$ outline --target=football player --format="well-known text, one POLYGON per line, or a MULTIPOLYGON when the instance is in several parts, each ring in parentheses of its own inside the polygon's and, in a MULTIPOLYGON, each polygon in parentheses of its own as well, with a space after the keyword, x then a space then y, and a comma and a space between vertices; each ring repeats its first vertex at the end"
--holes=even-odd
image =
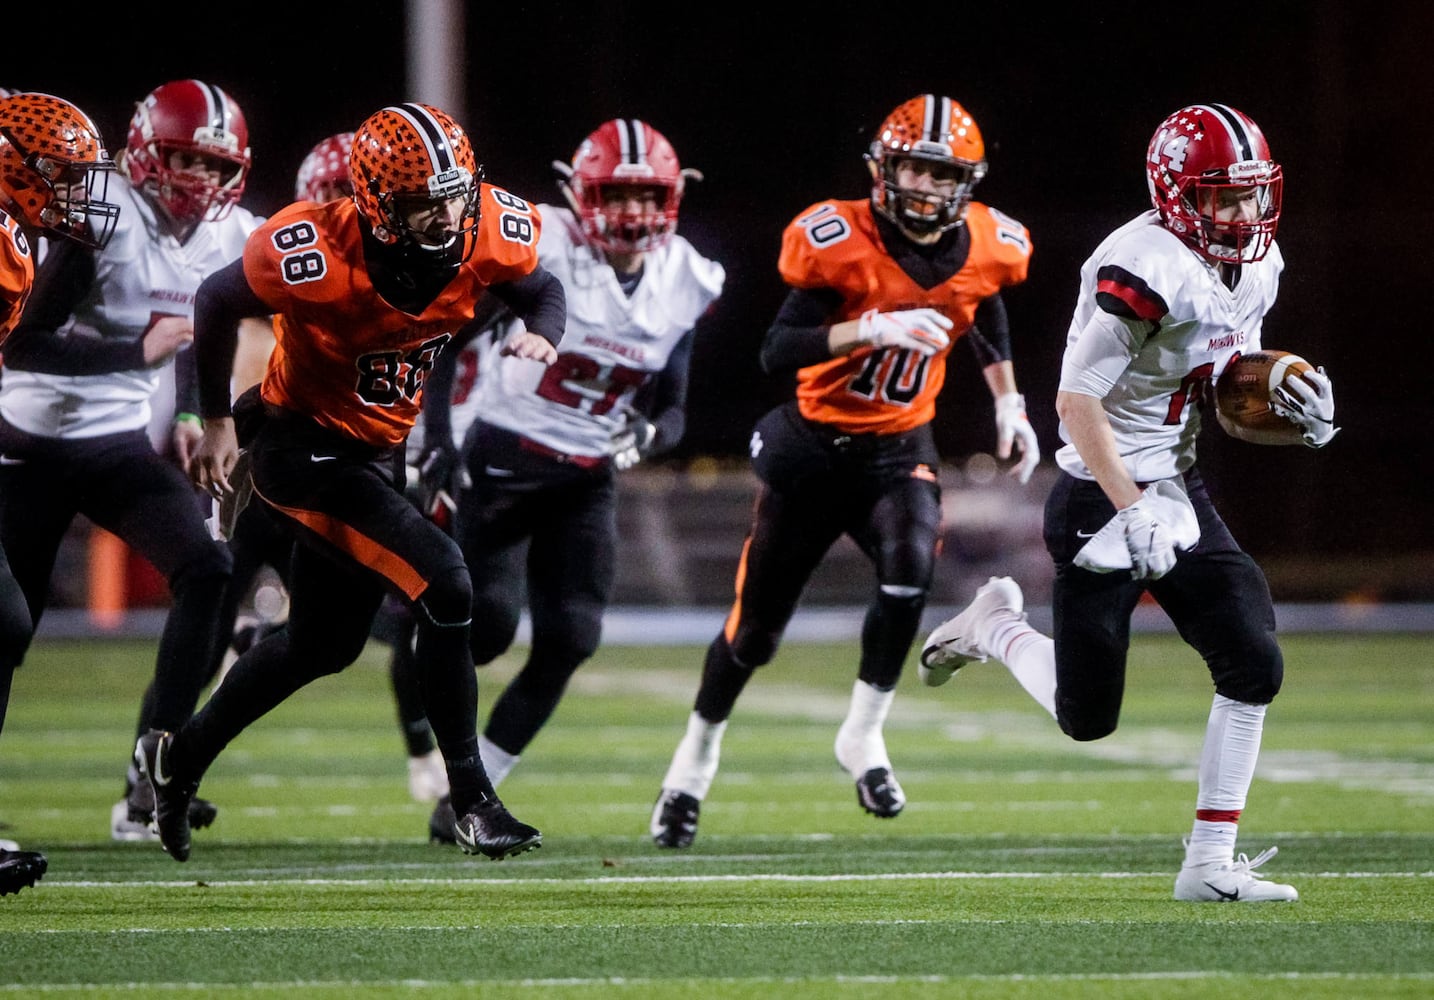
MULTIPOLYGON (((1247 115, 1224 104, 1183 107, 1160 124, 1149 145, 1145 169, 1153 207, 1109 234, 1082 267, 1080 290, 1068 337, 1057 400, 1063 444, 1056 457, 1062 472, 1046 505, 1045 540, 1055 565, 1053 603, 1054 641, 1025 624, 1021 588, 1009 577, 991 578, 966 609, 933 632, 922 648, 922 679, 935 686, 970 660, 999 659, 1074 740, 1097 740, 1115 731, 1122 701, 1132 610, 1147 591, 1164 608, 1185 640, 1204 658, 1216 687, 1199 764, 1195 817, 1173 893, 1177 900, 1250 902, 1298 899, 1296 888, 1266 880, 1254 871, 1277 850, 1235 858, 1237 829, 1255 769, 1267 706, 1280 690, 1283 668, 1269 589, 1260 568, 1238 545, 1212 505, 1196 465, 1196 444, 1209 385, 1239 353, 1260 348, 1264 316, 1274 303, 1283 262, 1275 237, 1281 210, 1282 171, 1260 129, 1247 115)), ((1291 378, 1279 406, 1313 448, 1335 436, 1332 386, 1321 370, 1305 381, 1291 378)))
POLYGON ((736 700, 756 669, 772 659, 809 577, 831 546, 845 534, 872 560, 878 583, 862 629, 860 660, 849 711, 834 741, 837 760, 854 781, 859 805, 877 818, 895 817, 906 803, 884 744, 883 725, 921 617, 935 565, 940 522, 938 459, 930 426, 953 344, 964 338, 974 349, 995 404, 999 456, 1007 459, 1017 444, 1021 459, 1011 470, 1025 483, 1039 461, 1039 448, 1016 385, 1002 291, 1026 280, 1031 238, 1021 223, 971 198, 987 167, 983 139, 975 121, 957 101, 928 93, 901 104, 884 120, 869 148, 871 193, 865 200, 824 200, 802 211, 784 231, 778 269, 791 289, 766 337, 760 358, 767 372, 796 372, 796 399, 764 415, 751 435, 751 457, 760 485, 737 576, 735 602, 724 627, 709 646, 695 703, 651 816, 650 831, 659 847, 686 847, 695 838, 699 809, 718 768, 720 741, 736 700))
MULTIPOLYGON (((243 112, 231 96, 213 84, 190 78, 162 84, 136 106, 111 192, 121 209, 112 237, 102 249, 66 240, 53 246, 39 269, 34 296, 5 355, 5 377, 0 390, 0 488, 6 496, 0 534, 36 623, 45 609, 56 555, 73 518, 80 513, 143 555, 165 576, 172 597, 157 651, 155 675, 141 703, 137 731, 180 725, 192 713, 208 675, 217 611, 230 575, 230 556, 208 534, 199 497, 177 463, 157 453, 149 435, 152 410, 174 408, 173 445, 180 464, 187 459, 199 433, 191 378, 177 377, 186 397, 174 403, 157 398, 162 376, 192 339, 192 302, 201 279, 238 255, 258 220, 238 204, 250 165, 249 135, 243 112)), ((111 815, 111 836, 118 840, 151 839, 148 788, 131 770, 111 815)), ((214 809, 201 800, 194 803, 196 827, 212 822, 214 809)))
POLYGON ((240 446, 247 450, 254 496, 280 514, 297 539, 290 561, 290 613, 287 626, 246 650, 197 715, 174 731, 151 730, 138 741, 135 756, 155 791, 157 825, 163 847, 177 860, 186 860, 191 846, 188 806, 206 769, 234 737, 311 680, 343 670, 360 655, 385 592, 404 600, 418 622, 416 639, 425 707, 447 767, 456 817, 453 834, 464 851, 501 859, 541 845, 540 832, 509 814, 485 773, 476 741, 477 683, 468 644, 473 585, 456 542, 403 496, 403 450, 434 362, 486 290, 508 302, 527 324, 503 349, 540 362, 553 360, 565 324, 562 285, 537 262, 540 219, 528 202, 484 181, 466 133, 448 114, 425 104, 409 103, 381 108, 356 130, 349 164, 354 198, 320 203, 301 201, 279 211, 252 235, 240 258, 207 279, 199 290, 196 324, 203 439, 192 467, 195 484, 219 497, 227 493, 240 446), (276 345, 260 386, 240 396, 231 413, 230 382, 240 317, 276 315, 276 345))
MULTIPOLYGON (((95 248, 103 248, 114 233, 120 206, 107 200, 108 181, 114 168, 96 126, 83 111, 66 101, 46 94, 4 91, 0 93, 0 345, 4 345, 19 322, 34 284, 36 244, 41 234, 95 248)), ((4 724, 14 670, 22 663, 34 632, 29 604, 0 544, 0 731, 4 724)), ((42 852, 21 850, 13 841, 0 841, 0 897, 33 885, 46 873, 47 861, 42 852)))
MULTIPOLYGON (((556 708, 572 675, 596 651, 616 572, 616 473, 677 444, 684 432, 688 374, 696 323, 721 295, 726 272, 675 232, 686 183, 701 174, 682 166, 670 142, 648 122, 613 118, 586 136, 569 163, 554 162, 566 206, 539 205, 545 223, 538 247, 540 262, 563 282, 568 312, 564 349, 550 366, 491 352, 475 365, 476 387, 455 383, 466 402, 447 413, 450 393, 436 392, 425 408, 425 440, 431 452, 447 442, 462 442, 467 485, 457 493, 457 533, 475 582, 472 647, 477 665, 490 663, 511 647, 526 595, 533 636, 526 661, 494 704, 480 741, 482 758, 495 785, 506 776, 556 708)), ((441 801, 430 827, 435 838, 449 825, 441 801)), ((495 336, 501 344, 517 328, 506 320, 495 336)))

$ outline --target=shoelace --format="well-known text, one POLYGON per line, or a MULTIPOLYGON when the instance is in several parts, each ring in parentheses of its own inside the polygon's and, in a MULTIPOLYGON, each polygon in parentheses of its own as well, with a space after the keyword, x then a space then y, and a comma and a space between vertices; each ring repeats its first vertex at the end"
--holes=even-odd
POLYGON ((1252 878, 1261 878, 1252 871, 1277 855, 1278 847, 1272 846, 1257 855, 1254 859, 1250 859, 1242 852, 1231 865, 1231 870, 1240 872, 1252 878))

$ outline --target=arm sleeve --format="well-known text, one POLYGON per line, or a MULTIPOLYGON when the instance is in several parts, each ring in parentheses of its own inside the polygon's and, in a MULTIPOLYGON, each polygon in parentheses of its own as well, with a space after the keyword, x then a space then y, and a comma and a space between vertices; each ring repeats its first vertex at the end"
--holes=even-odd
POLYGON ((831 317, 841 306, 841 294, 831 289, 791 289, 764 339, 759 360, 764 371, 770 374, 791 371, 829 360, 832 356, 828 341, 831 317))
POLYGON ((1124 319, 1097 308, 1072 344, 1068 345, 1063 358, 1059 387, 1063 391, 1103 398, 1109 393, 1129 365, 1148 335, 1151 324, 1145 321, 1124 319))
POLYGON ((491 294, 512 310, 524 323, 527 329, 542 336, 556 347, 561 341, 566 326, 566 302, 563 287, 559 279, 545 268, 540 266, 519 280, 494 284, 488 288, 491 294))
POLYGON ((200 416, 206 420, 230 416, 231 410, 230 393, 239 322, 242 318, 268 316, 274 311, 260 299, 249 284, 241 257, 212 274, 201 283, 196 296, 195 313, 195 340, 192 348, 197 368, 197 391, 200 416))
POLYGON ((452 392, 456 371, 456 360, 462 349, 459 339, 456 335, 438 356, 424 383, 421 416, 423 427, 425 450, 430 449, 434 441, 452 442, 452 392))
POLYGON ((146 368, 142 338, 134 341, 85 336, 58 336, 55 331, 66 322, 95 281, 96 270, 93 252, 67 239, 52 242, 36 277, 35 285, 20 323, 4 344, 5 366, 13 369, 63 375, 89 375, 146 368))
POLYGON ((1001 297, 998 293, 982 301, 977 307, 973 325, 966 335, 981 368, 1004 361, 1010 361, 1012 357, 1007 310, 1001 297))
POLYGON ((690 330, 675 346, 665 367, 654 380, 651 403, 649 410, 656 432, 649 454, 656 455, 674 448, 681 440, 685 432, 685 412, 691 360, 695 333, 690 330))

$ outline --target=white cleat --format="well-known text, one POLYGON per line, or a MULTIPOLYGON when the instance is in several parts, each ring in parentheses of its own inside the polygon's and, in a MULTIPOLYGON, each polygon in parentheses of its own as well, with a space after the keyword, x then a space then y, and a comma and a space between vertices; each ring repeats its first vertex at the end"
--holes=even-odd
POLYGON ((919 676, 924 685, 934 687, 944 685, 959 668, 972 661, 985 662, 990 654, 980 645, 979 636, 984 625, 994 614, 1007 612, 1020 618, 1023 610, 1023 595, 1018 584, 1009 577, 992 577, 979 588, 970 604, 962 611, 932 631, 925 641, 920 655, 919 676))
POLYGON ((1232 861, 1182 867, 1174 885, 1174 899, 1184 901, 1207 902, 1236 902, 1297 901, 1299 897, 1296 889, 1289 885, 1268 881, 1255 874, 1254 870, 1277 854, 1278 848, 1272 847, 1250 859, 1243 853, 1232 861))
POLYGON ((418 802, 435 802, 449 794, 449 783, 445 763, 439 750, 435 749, 421 756, 409 756, 408 761, 408 785, 411 797, 418 802))

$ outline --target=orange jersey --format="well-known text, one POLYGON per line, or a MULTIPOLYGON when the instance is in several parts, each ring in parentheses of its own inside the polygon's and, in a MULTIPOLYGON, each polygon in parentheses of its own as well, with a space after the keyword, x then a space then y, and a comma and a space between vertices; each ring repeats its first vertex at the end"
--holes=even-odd
POLYGON ((0 345, 18 323, 34 283, 34 259, 28 239, 15 219, 0 210, 0 345))
POLYGON ((266 401, 307 415, 320 424, 381 448, 405 441, 420 411, 423 384, 437 356, 457 328, 473 317, 475 304, 488 286, 522 278, 536 268, 540 217, 526 202, 491 184, 480 185, 481 214, 473 252, 438 296, 417 316, 391 306, 376 291, 365 268, 358 211, 349 199, 325 203, 299 202, 275 214, 250 236, 244 250, 244 272, 253 290, 275 313, 275 343, 260 390, 266 401))
MULTIPOLYGON (((786 283, 798 289, 833 289, 842 295, 842 305, 830 322, 858 319, 867 310, 893 311, 927 307, 936 309, 953 321, 952 345, 972 327, 978 304, 1005 288, 1025 281, 1031 249, 1030 235, 1022 224, 980 203, 970 203, 964 222, 971 235, 968 259, 952 277, 927 290, 911 279, 884 249, 868 200, 830 201, 811 206, 788 225, 784 233, 778 269, 786 283)), ((799 411, 808 419, 830 424, 848 433, 897 433, 928 423, 934 416, 936 399, 944 383, 949 348, 929 358, 904 349, 862 347, 848 355, 803 368, 796 374, 799 411)))

